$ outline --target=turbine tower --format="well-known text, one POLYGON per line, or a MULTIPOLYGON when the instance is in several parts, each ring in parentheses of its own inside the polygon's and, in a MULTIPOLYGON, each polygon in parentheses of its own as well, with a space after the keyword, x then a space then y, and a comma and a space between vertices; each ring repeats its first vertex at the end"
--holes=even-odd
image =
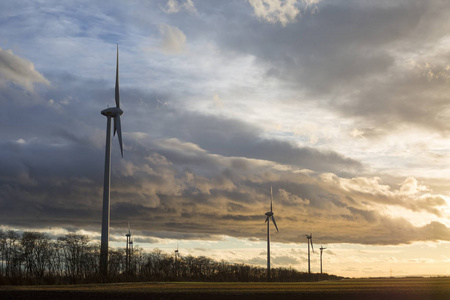
POLYGON ((270 274, 270 229, 269 231, 270 225, 270 219, 272 219, 274 225, 278 233, 278 229, 274 218, 274 214, 272 208, 273 198, 272 189, 272 185, 271 187, 271 197, 270 212, 266 212, 265 215, 267 216, 265 221, 267 224, 267 279, 269 282, 271 277, 270 274))
POLYGON ((312 251, 314 252, 313 244, 312 239, 312 233, 309 235, 305 235, 307 239, 308 243, 308 271, 309 275, 311 273, 310 266, 310 243, 311 245, 312 251))
POLYGON ((327 248, 325 248, 321 245, 320 249, 319 247, 320 251, 320 269, 321 271, 320 271, 322 275, 322 259, 323 250, 325 249, 327 248))
POLYGON ((122 135, 120 117, 124 112, 120 109, 119 82, 119 71, 118 64, 119 60, 118 51, 118 44, 117 46, 116 76, 115 91, 115 97, 116 107, 112 107, 101 111, 101 114, 107 117, 106 145, 105 150, 105 161, 104 180, 103 199, 102 224, 100 258, 100 271, 102 275, 107 276, 108 272, 108 259, 110 212, 110 186, 111 172, 110 168, 111 164, 111 118, 114 118, 114 136, 117 132, 120 148, 122 158, 123 155, 122 135))

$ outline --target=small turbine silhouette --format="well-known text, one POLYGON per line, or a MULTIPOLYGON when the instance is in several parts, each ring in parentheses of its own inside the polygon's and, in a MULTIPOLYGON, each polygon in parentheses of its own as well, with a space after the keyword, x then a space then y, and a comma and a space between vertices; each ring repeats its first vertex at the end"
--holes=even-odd
POLYGON ((321 275, 322 273, 322 258, 323 250, 328 248, 325 248, 321 245, 320 249, 319 247, 320 251, 320 265, 321 275))
POLYGON ((311 245, 312 251, 314 254, 314 251, 312 239, 312 232, 310 235, 306 235, 305 233, 305 235, 308 241, 308 271, 309 275, 311 273, 310 266, 310 243, 311 245))
POLYGON ((272 189, 272 185, 271 187, 271 197, 270 212, 266 212, 265 215, 266 215, 266 219, 265 221, 267 224, 267 278, 269 282, 270 280, 270 233, 269 227, 270 228, 269 223, 270 225, 270 219, 272 219, 274 225, 278 233, 278 229, 276 224, 272 207, 273 203, 273 198, 272 189))
POLYGON ((131 260, 133 252, 133 243, 131 231, 129 221, 128 224, 128 232, 126 235, 127 239, 126 250, 126 269, 127 273, 131 273, 131 260))

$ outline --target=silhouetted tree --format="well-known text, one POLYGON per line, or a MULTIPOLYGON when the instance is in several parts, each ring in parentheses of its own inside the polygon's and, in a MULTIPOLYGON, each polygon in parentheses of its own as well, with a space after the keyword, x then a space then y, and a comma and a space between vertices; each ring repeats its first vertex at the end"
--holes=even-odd
POLYGON ((42 278, 50 268, 50 258, 52 254, 50 239, 46 234, 38 232, 24 232, 21 237, 22 253, 22 260, 24 264, 25 273, 27 277, 42 278))
POLYGON ((85 254, 85 252, 87 249, 88 238, 84 235, 74 234, 71 233, 63 237, 58 238, 58 240, 61 244, 61 248, 64 256, 64 263, 65 275, 74 280, 82 278, 85 254))
MULTIPOLYGON (((90 243, 88 236, 70 233, 53 241, 47 234, 38 232, 25 232, 21 234, 10 230, 6 232, 0 229, 0 284, 49 283, 64 283, 97 282, 104 281, 105 277, 99 275, 99 261, 100 243, 90 243)), ((127 272, 125 249, 110 249, 109 262, 109 273, 106 280, 115 282, 135 280, 166 281, 172 280, 195 281, 266 281, 266 268, 240 264, 232 264, 223 260, 219 262, 205 256, 194 257, 190 255, 174 260, 173 256, 156 249, 148 253, 139 247, 135 247, 131 257, 129 270, 127 272)), ((273 268, 272 273, 272 281, 315 281, 327 279, 338 279, 335 275, 299 272, 291 268, 273 268)))

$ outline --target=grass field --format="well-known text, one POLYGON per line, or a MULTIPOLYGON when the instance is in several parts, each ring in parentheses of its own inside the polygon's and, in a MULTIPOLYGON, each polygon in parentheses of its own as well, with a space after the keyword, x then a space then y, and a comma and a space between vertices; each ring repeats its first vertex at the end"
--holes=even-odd
POLYGON ((450 278, 395 278, 391 279, 350 279, 338 281, 327 281, 308 283, 208 283, 174 282, 160 283, 152 282, 84 285, 44 286, 0 286, 0 299, 31 299, 35 300, 42 299, 93 299, 97 300, 106 299, 240 299, 280 299, 284 300, 291 299, 406 299, 450 299, 450 278))

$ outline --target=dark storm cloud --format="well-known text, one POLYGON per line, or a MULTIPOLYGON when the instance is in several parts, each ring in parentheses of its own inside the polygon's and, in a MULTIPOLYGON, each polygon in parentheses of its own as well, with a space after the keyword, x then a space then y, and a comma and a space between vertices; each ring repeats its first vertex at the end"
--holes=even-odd
MULTIPOLYGON (((344 231, 336 230, 332 234, 324 232, 319 232, 315 235, 320 239, 321 243, 328 243, 339 242, 345 239, 347 243, 378 245, 394 245, 407 244, 418 241, 435 241, 444 240, 448 241, 450 237, 450 228, 439 222, 431 222, 423 226, 417 227, 413 226, 404 219, 393 219, 382 217, 377 223, 358 222, 359 226, 365 227, 364 229, 358 228, 343 230, 344 231), (351 235, 345 238, 342 236, 347 234, 351 235)), ((350 223, 356 220, 346 220, 350 223)))
MULTIPOLYGON (((373 210, 368 210, 358 201, 348 199, 359 197, 311 175, 274 170, 269 162, 261 165, 259 160, 248 159, 245 172, 233 170, 232 158, 208 153, 202 149, 177 140, 170 140, 172 147, 178 142, 180 153, 192 146, 190 156, 198 156, 197 160, 183 160, 176 163, 157 150, 141 149, 136 156, 132 149, 127 152, 128 157, 122 161, 117 158, 113 162, 112 217, 112 227, 125 227, 127 222, 132 222, 135 234, 160 238, 209 239, 222 235, 265 238, 264 213, 268 208, 269 185, 274 185, 275 211, 280 234, 274 237, 274 241, 291 242, 298 239, 299 229, 314 226, 314 232, 324 243, 339 242, 351 242, 367 244, 395 244, 427 239, 449 239, 449 229, 442 224, 435 222, 423 227, 415 227, 406 220, 386 217, 373 210), (199 159, 203 160, 205 165, 198 167, 199 159), (208 168, 208 176, 204 176, 203 168, 208 168), (235 207, 231 212, 226 208, 235 207), (328 231, 333 227, 333 235, 328 231)), ((1 216, 4 224, 33 227, 50 226, 93 228, 99 225, 103 150, 94 148, 84 154, 81 148, 24 144, 3 145, 3 152, 13 151, 17 153, 16 159, 2 159, 2 191, 0 195, 1 216), (69 151, 78 152, 79 159, 66 161, 64 156, 76 155, 69 151), (8 161, 19 166, 12 168, 7 165, 8 161), (47 156, 39 148, 46 149, 47 156), (36 160, 33 155, 42 158, 36 160)), ((442 201, 423 201, 433 207, 442 201)), ((133 140, 128 139, 129 147, 135 149, 133 140)), ((402 201, 398 200, 398 205, 402 206, 402 201)))

